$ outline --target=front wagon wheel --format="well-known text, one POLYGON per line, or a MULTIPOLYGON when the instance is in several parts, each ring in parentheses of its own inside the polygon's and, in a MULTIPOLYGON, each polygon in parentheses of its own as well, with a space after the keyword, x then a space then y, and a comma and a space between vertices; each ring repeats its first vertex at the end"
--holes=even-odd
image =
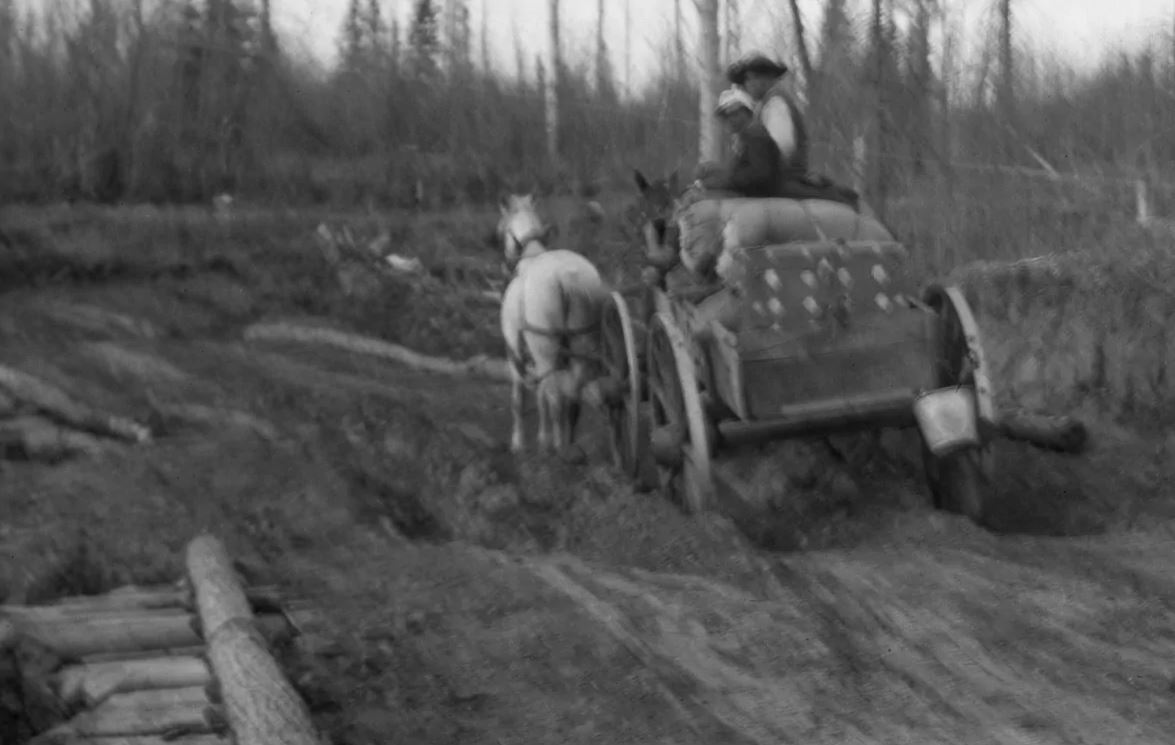
POLYGON ((657 465, 662 493, 690 514, 707 510, 714 500, 715 488, 711 468, 711 446, 693 362, 680 330, 668 314, 656 314, 648 335, 649 396, 652 410, 651 448, 657 465))

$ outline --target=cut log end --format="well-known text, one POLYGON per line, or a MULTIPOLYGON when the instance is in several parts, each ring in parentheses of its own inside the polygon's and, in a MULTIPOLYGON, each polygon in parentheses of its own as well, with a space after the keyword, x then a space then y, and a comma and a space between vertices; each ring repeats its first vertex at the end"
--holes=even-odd
POLYGON ((1075 454, 1085 451, 1088 441, 1088 432, 1083 422, 1072 417, 1039 415, 1014 411, 1002 413, 1000 421, 1000 433, 1007 439, 1024 442, 1053 451, 1075 454))

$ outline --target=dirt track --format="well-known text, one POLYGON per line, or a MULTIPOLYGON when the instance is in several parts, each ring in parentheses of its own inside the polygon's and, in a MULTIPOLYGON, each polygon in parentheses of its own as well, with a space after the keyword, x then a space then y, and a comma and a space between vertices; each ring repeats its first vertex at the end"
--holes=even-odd
MULTIPOLYGON (((1162 453, 1137 455, 1137 442, 1105 443, 1085 465, 1011 449, 998 505, 1007 527, 1038 532, 1105 533, 1069 538, 993 535, 926 508, 914 473, 898 457, 854 455, 855 442, 838 443, 848 462, 820 461, 830 472, 801 487, 769 463, 747 477, 788 495, 772 530, 815 551, 782 554, 763 551, 721 517, 687 518, 651 495, 635 494, 604 467, 517 462, 504 451, 507 393, 502 385, 419 373, 325 348, 241 341, 246 323, 299 310, 278 287, 292 260, 285 257, 242 277, 205 272, 178 278, 122 278, 12 291, 0 299, 0 361, 32 372, 107 410, 150 421, 162 435, 146 447, 114 446, 104 455, 51 465, 9 462, 0 471, 0 596, 22 589, 32 597, 173 578, 184 542, 200 527, 215 530, 257 575, 318 603, 322 613, 284 658, 321 724, 339 742, 661 742, 1162 743, 1175 724, 1174 544, 1162 482, 1162 453)), ((264 255, 235 246, 238 261, 262 262, 264 255)), ((776 450, 782 469, 796 452, 776 450)))

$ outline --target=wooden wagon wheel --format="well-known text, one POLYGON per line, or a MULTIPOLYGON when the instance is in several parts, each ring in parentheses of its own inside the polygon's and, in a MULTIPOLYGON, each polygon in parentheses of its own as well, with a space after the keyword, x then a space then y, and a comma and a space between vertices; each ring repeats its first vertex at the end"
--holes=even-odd
POLYGON ((695 513, 705 509, 712 503, 715 489, 711 471, 711 450, 699 390, 692 359, 681 332, 670 316, 660 313, 654 317, 649 331, 647 361, 649 372, 648 391, 652 412, 652 446, 657 464, 660 486, 666 497, 682 506, 687 512, 695 513))
POLYGON ((601 323, 601 356, 605 369, 605 378, 613 389, 606 408, 613 462, 616 467, 629 477, 636 477, 639 464, 639 410, 641 398, 641 382, 639 361, 637 357, 633 324, 626 300, 619 292, 611 292, 611 303, 605 306, 601 323))
POLYGON ((925 294, 925 301, 939 317, 939 345, 936 355, 936 384, 941 387, 967 386, 974 392, 981 445, 964 449, 939 457, 932 454, 923 440, 922 448, 925 473, 936 507, 964 515, 977 522, 982 521, 985 499, 992 485, 994 457, 990 443, 990 431, 995 423, 995 412, 990 380, 978 328, 966 299, 958 288, 933 286, 925 294))

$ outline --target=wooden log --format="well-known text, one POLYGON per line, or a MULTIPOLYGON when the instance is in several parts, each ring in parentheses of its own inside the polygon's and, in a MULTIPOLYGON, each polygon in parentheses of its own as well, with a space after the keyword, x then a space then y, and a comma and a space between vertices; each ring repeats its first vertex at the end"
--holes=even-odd
POLYGON ((216 734, 203 734, 174 737, 169 735, 123 736, 97 738, 81 735, 59 733, 52 735, 44 735, 33 741, 36 745, 230 745, 230 741, 216 734))
POLYGON ((211 535, 201 535, 189 544, 187 555, 188 573, 195 591, 208 649, 208 656, 224 706, 225 714, 238 745, 261 745, 278 742, 288 745, 319 745, 320 741, 304 704, 286 679, 255 629, 255 622, 223 545, 211 535))
POLYGON ((210 670, 204 660, 196 656, 167 656, 136 660, 129 660, 69 666, 58 674, 58 693, 66 703, 84 702, 88 706, 93 707, 113 694, 152 689, 176 688, 207 685, 211 680, 210 670))
POLYGON ((238 745, 266 745, 279 742, 285 745, 320 745, 321 741, 311 722, 307 709, 257 635, 249 627, 249 621, 238 619, 222 624, 209 640, 209 657, 221 694, 228 722, 238 745))
MULTIPOLYGON (((25 624, 15 618, 19 634, 46 647, 62 659, 75 660, 101 654, 114 654, 140 651, 199 647, 204 641, 193 627, 194 616, 189 614, 175 615, 118 615, 112 614, 93 618, 83 617, 37 624, 25 624)), ((288 622, 282 615, 270 614, 257 619, 259 628, 268 636, 276 637, 288 630, 288 622)))
POLYGON ((186 563, 189 577, 195 590, 196 603, 205 639, 210 638, 223 623, 238 619, 252 621, 253 614, 236 571, 222 543, 212 536, 205 534, 193 539, 187 547, 186 563))
POLYGON ((76 621, 86 619, 94 620, 113 617, 122 618, 135 618, 189 615, 189 611, 182 606, 160 607, 137 607, 121 608, 114 606, 95 606, 89 613, 76 607, 34 606, 6 606, 0 610, 0 616, 6 616, 26 625, 37 625, 76 621))
POLYGON ((1015 411, 1001 412, 1000 423, 1000 433, 1008 439, 1030 443, 1039 447, 1060 452, 1079 453, 1084 449, 1088 439, 1087 429, 1081 421, 1069 416, 1058 416, 1038 415, 1015 411))
POLYGON ((247 341, 264 340, 327 344, 353 353, 369 355, 393 361, 415 369, 451 375, 475 375, 509 382, 510 375, 506 361, 480 356, 463 361, 452 360, 424 355, 407 348, 377 339, 327 328, 299 326, 291 323, 274 322, 252 325, 245 330, 244 336, 247 341))
POLYGON ((0 453, 13 457, 36 461, 56 462, 78 455, 98 455, 106 449, 103 443, 96 438, 87 434, 63 428, 49 419, 38 416, 23 416, 0 421, 0 453))
POLYGON ((138 692, 114 695, 95 708, 82 713, 65 723, 50 730, 33 741, 34 745, 59 742, 64 738, 86 737, 90 738, 165 735, 177 731, 196 734, 210 734, 215 731, 206 713, 210 705, 203 686, 138 692))
POLYGON ((168 648, 124 650, 116 652, 98 653, 81 656, 76 661, 79 665, 100 664, 114 662, 121 662, 168 657, 198 656, 205 653, 205 648, 202 644, 184 647, 168 648))
MULTIPOLYGON (((102 595, 66 597, 49 604, 30 605, 0 605, 0 618, 6 615, 23 616, 42 616, 47 619, 58 617, 99 616, 105 614, 131 613, 137 610, 149 611, 169 609, 184 610, 193 610, 189 592, 168 587, 139 588, 128 586, 102 595)), ((275 586, 264 585, 245 589, 245 595, 255 612, 275 612, 290 602, 283 598, 280 589, 275 586)))
POLYGON ((98 411, 87 405, 75 400, 62 390, 17 369, 0 364, 0 389, 4 389, 9 395, 60 423, 95 434, 113 437, 135 443, 150 441, 151 433, 147 428, 133 421, 98 411))

